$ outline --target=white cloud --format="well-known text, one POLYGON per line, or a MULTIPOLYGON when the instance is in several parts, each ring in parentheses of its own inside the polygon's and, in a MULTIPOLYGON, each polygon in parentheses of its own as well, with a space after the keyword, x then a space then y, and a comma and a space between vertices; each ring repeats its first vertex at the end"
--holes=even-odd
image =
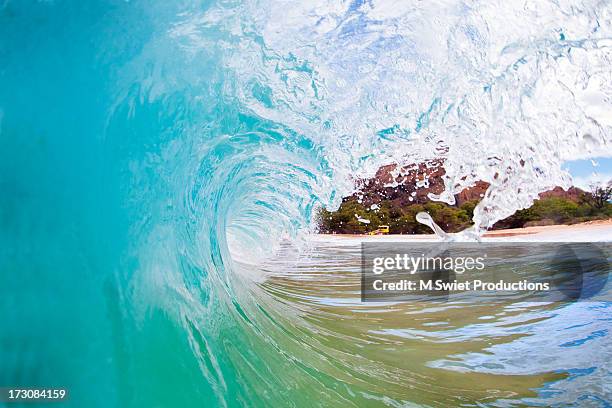
POLYGON ((594 184, 607 184, 612 178, 612 173, 593 173, 588 176, 575 177, 577 176, 572 177, 573 181, 573 185, 584 190, 588 191, 592 188, 589 187, 594 184))

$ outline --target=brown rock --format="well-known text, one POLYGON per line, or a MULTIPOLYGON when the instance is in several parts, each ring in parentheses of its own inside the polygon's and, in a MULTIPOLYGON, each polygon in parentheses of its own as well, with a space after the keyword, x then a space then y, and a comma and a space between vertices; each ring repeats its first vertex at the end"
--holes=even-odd
MULTIPOLYGON (((372 179, 362 181, 359 191, 350 197, 360 200, 366 207, 384 201, 390 201, 396 206, 408 206, 412 204, 421 204, 431 201, 428 197, 429 193, 440 194, 444 189, 443 177, 445 173, 442 160, 432 160, 402 168, 401 175, 393 175, 397 168, 396 164, 387 165, 380 168, 372 179)), ((490 184, 479 180, 474 186, 467 188, 455 195, 456 202, 455 206, 459 206, 469 201, 481 201, 490 184)), ((540 198, 558 197, 568 199, 575 202, 580 202, 585 192, 573 186, 566 191, 559 187, 555 187, 554 189, 540 194, 540 198)))

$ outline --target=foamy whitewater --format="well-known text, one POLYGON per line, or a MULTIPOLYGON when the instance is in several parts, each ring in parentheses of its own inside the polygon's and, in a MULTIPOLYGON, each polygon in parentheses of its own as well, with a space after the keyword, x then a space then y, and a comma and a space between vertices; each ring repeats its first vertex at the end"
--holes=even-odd
POLYGON ((609 1, 158 1, 7 1, 0 4, 0 198, 1 278, 0 385, 59 384, 71 389, 71 406, 311 406, 316 400, 323 406, 452 406, 475 403, 499 406, 610 401, 609 304, 527 305, 516 303, 364 306, 358 303, 358 247, 326 243, 313 247, 304 237, 314 231, 317 208, 337 209, 342 197, 386 163, 406 165, 443 158, 445 191, 435 199, 452 203, 454 194, 482 179, 492 185, 474 212, 475 227, 464 236, 473 239, 494 223, 531 204, 539 193, 558 185, 569 188, 572 179, 561 167, 567 160, 612 156, 612 8, 609 1))

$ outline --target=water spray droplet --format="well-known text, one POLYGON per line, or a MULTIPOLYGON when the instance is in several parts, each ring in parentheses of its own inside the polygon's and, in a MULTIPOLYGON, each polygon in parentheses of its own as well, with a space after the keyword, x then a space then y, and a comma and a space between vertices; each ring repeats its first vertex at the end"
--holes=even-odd
POLYGON ((443 239, 447 239, 449 238, 448 234, 443 231, 433 220, 431 216, 426 212, 419 212, 416 216, 416 220, 420 223, 425 225, 432 229, 437 236, 443 239))

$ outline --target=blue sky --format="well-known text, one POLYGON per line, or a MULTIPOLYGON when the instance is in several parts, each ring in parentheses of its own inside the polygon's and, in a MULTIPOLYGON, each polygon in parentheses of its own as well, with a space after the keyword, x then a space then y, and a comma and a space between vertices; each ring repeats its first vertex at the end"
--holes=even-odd
POLYGON ((612 178, 612 158, 596 158, 592 160, 595 162, 596 166, 592 164, 591 160, 578 160, 567 162, 564 164, 563 168, 567 169, 574 179, 574 185, 587 190, 590 184, 595 181, 600 182, 606 182, 612 178))

